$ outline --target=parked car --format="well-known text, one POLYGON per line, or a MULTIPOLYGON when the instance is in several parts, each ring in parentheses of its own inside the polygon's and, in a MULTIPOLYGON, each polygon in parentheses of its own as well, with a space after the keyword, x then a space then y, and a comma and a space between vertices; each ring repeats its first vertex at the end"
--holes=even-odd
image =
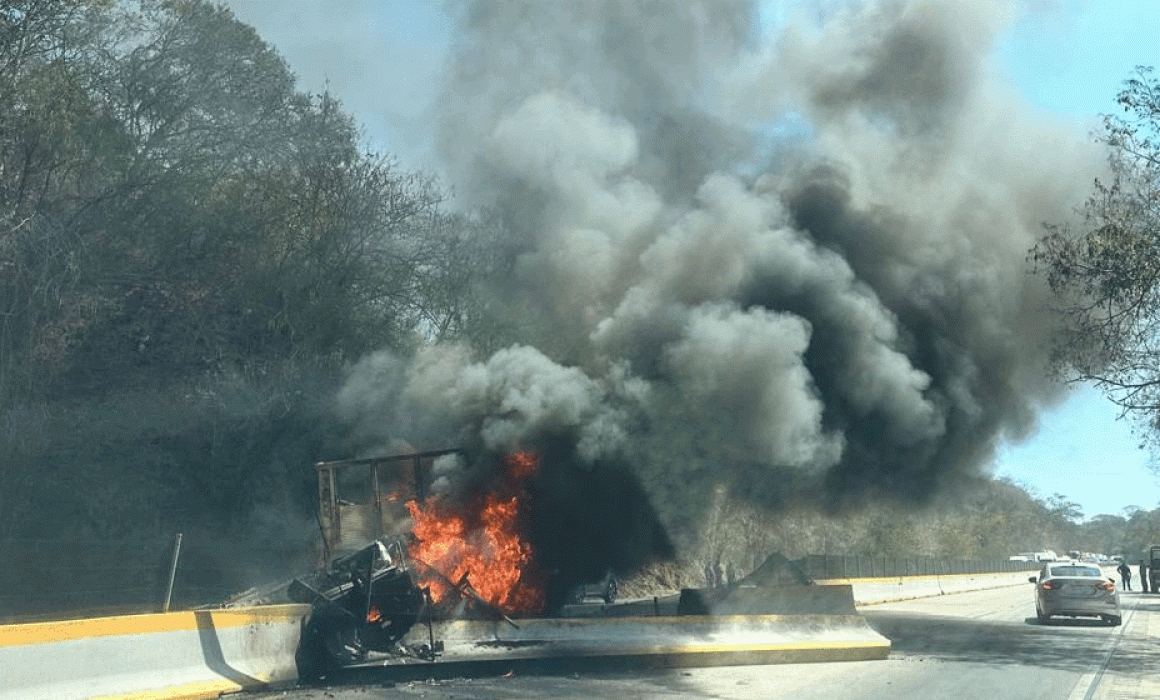
POLYGON ((600 580, 593 582, 580 584, 573 588, 569 597, 569 602, 576 603, 583 603, 586 599, 594 597, 602 599, 605 603, 610 605, 616 601, 618 594, 618 580, 613 570, 607 570, 600 580))
POLYGON ((1056 616, 1083 617, 1097 617, 1112 625, 1119 625, 1122 619, 1115 579, 1105 578, 1099 566, 1071 562, 1052 562, 1044 565, 1039 575, 1030 577, 1029 581, 1035 584, 1035 603, 1036 615, 1040 622, 1045 622, 1056 616))

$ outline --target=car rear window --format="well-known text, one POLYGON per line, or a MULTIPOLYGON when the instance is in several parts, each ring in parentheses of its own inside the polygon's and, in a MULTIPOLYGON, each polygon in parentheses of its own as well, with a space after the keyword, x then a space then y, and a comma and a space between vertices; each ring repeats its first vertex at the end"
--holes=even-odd
POLYGON ((1101 570, 1095 567, 1077 566, 1061 566, 1059 567, 1052 567, 1050 571, 1051 575, 1057 577, 1102 577, 1101 570))

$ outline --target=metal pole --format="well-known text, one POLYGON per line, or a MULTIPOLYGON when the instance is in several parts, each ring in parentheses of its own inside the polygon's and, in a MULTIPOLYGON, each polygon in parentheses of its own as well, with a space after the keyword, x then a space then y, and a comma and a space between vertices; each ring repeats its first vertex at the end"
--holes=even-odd
POLYGON ((169 576, 167 588, 163 606, 163 612, 168 612, 175 580, 175 576, 178 563, 182 540, 182 533, 176 533, 174 549, 169 576))
POLYGON ((433 601, 429 587, 422 588, 425 606, 427 610, 427 625, 429 633, 429 639, 430 661, 435 661, 435 642, 433 634, 433 626, 432 622, 433 616, 433 601))

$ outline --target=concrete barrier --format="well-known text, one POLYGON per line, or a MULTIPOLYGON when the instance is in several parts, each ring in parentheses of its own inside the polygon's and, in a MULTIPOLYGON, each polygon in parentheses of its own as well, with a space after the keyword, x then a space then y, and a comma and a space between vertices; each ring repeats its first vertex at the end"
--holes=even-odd
POLYGON ((297 681, 295 658, 303 622, 311 608, 306 605, 279 605, 247 608, 204 610, 0 626, 0 700, 30 700, 212 698, 226 692, 291 684, 297 681))
MULTIPOLYGON (((1023 585, 1031 587, 1027 577, 1037 575, 1037 571, 1023 571, 1019 572, 889 577, 882 578, 817 580, 818 585, 846 584, 852 586, 855 604, 868 605, 995 588, 1023 585)), ((1105 575, 1115 578, 1114 570, 1103 568, 1105 575)))
POLYGON ((676 611, 678 615, 853 615, 857 614, 851 585, 831 585, 733 586, 710 589, 685 589, 681 591, 676 611))
MULTIPOLYGON (((518 628, 505 622, 461 621, 436 623, 430 631, 422 624, 414 626, 403 643, 416 646, 426 644, 431 636, 444 643, 440 663, 578 659, 601 657, 627 657, 668 667, 731 665, 885 659, 890 651, 890 641, 870 628, 863 617, 856 615, 740 615, 732 616, 709 616, 530 619, 517 621, 518 628)), ((374 656, 369 659, 365 666, 405 665, 427 663, 421 660, 374 656)))

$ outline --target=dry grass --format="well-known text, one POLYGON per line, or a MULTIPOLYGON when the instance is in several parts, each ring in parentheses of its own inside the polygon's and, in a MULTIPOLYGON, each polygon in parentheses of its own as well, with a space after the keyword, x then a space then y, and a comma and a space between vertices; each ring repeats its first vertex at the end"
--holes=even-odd
POLYGON ((645 567, 620 581, 620 595, 626 598, 632 598, 669 595, 677 593, 684 588, 704 587, 704 575, 698 566, 690 562, 656 562, 645 567))

